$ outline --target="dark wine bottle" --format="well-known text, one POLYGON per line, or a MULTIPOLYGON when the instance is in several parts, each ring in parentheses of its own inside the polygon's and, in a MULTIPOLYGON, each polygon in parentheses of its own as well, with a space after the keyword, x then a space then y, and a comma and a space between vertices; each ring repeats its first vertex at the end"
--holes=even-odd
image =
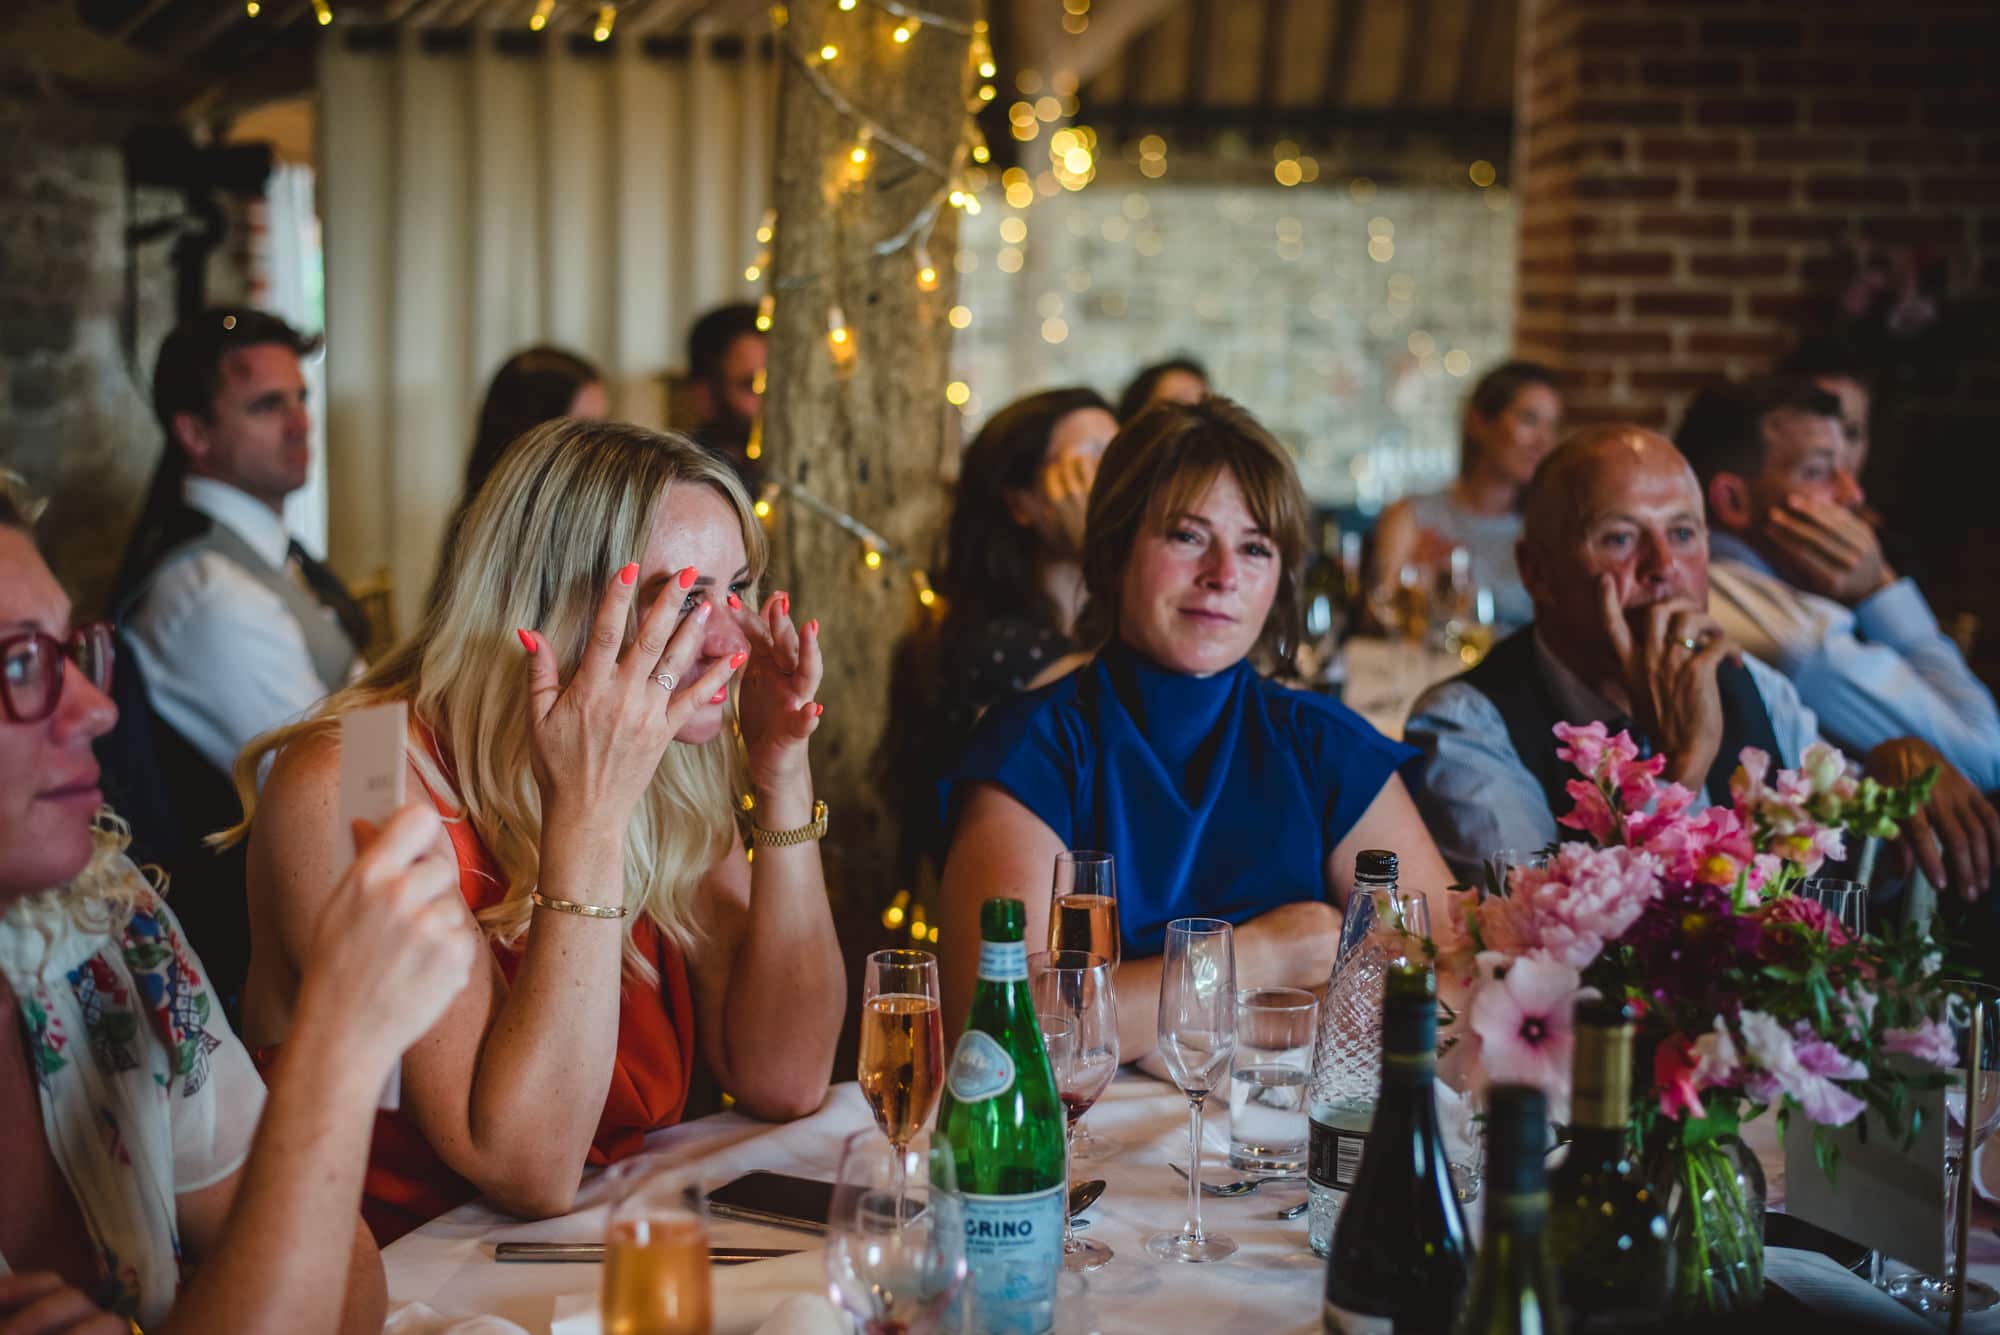
POLYGON ((1591 1000, 1577 1005, 1573 1059, 1571 1140, 1564 1161, 1551 1173, 1548 1234, 1570 1335, 1661 1328, 1667 1317, 1673 1267, 1665 1198, 1647 1180, 1628 1140, 1634 1030, 1621 1004, 1591 1000))
POLYGON ((1545 1163, 1549 1126, 1546 1096, 1537 1088, 1517 1085, 1495 1085, 1490 1089, 1486 1135, 1487 1161, 1484 1225, 1471 1290, 1455 1328, 1456 1335, 1563 1335, 1565 1329, 1559 1305, 1557 1286, 1544 1232, 1549 1202, 1545 1163))
POLYGON ((1467 1283, 1470 1254, 1463 1217, 1451 1183, 1434 1097, 1437 1007, 1434 976, 1427 967, 1398 966, 1386 973, 1380 1090, 1361 1163, 1336 1224, 1326 1276, 1323 1327, 1330 1335, 1439 1335, 1449 1329, 1467 1283))

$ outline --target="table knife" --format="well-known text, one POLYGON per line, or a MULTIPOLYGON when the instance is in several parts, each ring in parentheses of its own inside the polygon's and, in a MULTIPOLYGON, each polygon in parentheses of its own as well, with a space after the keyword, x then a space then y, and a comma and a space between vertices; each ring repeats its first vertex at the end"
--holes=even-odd
MULTIPOLYGON (((595 1242, 552 1242, 516 1241, 496 1243, 494 1251, 495 1260, 505 1262, 600 1263, 604 1260, 604 1244, 595 1242)), ((718 1247, 710 1250, 710 1263, 720 1265, 743 1264, 795 1254, 799 1249, 786 1249, 743 1247, 718 1247)))

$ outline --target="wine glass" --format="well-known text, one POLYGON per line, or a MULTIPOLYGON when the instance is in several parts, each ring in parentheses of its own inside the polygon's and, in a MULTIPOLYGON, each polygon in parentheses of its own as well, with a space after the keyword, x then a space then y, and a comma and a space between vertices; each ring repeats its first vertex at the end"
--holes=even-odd
POLYGON ((706 1200, 699 1179, 683 1169, 635 1158, 611 1170, 614 1196, 608 1219, 600 1296, 602 1328, 606 1335, 709 1335, 713 1323, 706 1200))
POLYGON ((963 1204, 957 1192, 953 1155, 941 1133, 903 1146, 887 1145, 865 1129, 844 1140, 829 1216, 825 1264, 831 1300, 853 1318, 863 1335, 924 1335, 938 1330, 967 1276, 963 1204))
POLYGON ((1867 890, 1859 881, 1830 877, 1814 877, 1804 881, 1799 892, 1804 897, 1817 903, 1856 940, 1865 934, 1867 919, 1867 890))
MULTIPOLYGON (((1056 855, 1051 895, 1049 951, 1073 950, 1097 954, 1108 960, 1114 971, 1123 956, 1113 854, 1090 850, 1067 850, 1056 855)), ((1077 1162, 1098 1162, 1118 1152, 1123 1147, 1110 1139, 1093 1136, 1087 1125, 1079 1121, 1074 1127, 1072 1157, 1077 1162)))
MULTIPOLYGON (((1889 1295, 1918 1312, 1950 1312, 1961 1295, 1950 1276, 1960 1271, 1959 1252, 1967 1241, 1958 1234, 1959 1193, 1967 1189, 1964 1134, 1970 1117, 1974 1163, 1981 1144, 2000 1122, 2000 990, 1988 985, 1958 982, 1948 1003, 1946 1019, 1957 1049, 1956 1066, 1946 1072, 1945 1106, 1946 1234, 1944 1277, 1916 1274, 1898 1276, 1885 1286, 1889 1295), (1974 1012, 1979 1014, 1979 1042, 1973 1044, 1974 1012)), ((1964 1312, 1983 1312, 2000 1302, 2000 1295, 1991 1285, 1967 1277, 1962 1293, 1964 1312)))
MULTIPOLYGON (((1039 1016, 1067 1021, 1070 1033, 1060 1053, 1054 1044, 1049 1047, 1051 1066, 1067 1116, 1066 1156, 1073 1154, 1073 1140, 1079 1120, 1108 1087, 1118 1067, 1119 1049, 1114 986, 1109 962, 1101 955, 1067 950, 1033 954, 1028 961, 1031 990, 1039 1016)), ((1063 1248, 1066 1269, 1086 1271, 1102 1267, 1113 1255, 1111 1248, 1097 1239, 1076 1239, 1066 1212, 1063 1248)))
POLYGON ((858 1073, 859 1084, 882 1133, 897 1150, 905 1150, 931 1116, 939 1097, 943 1072, 943 1043, 937 958, 928 951, 891 949, 873 952, 866 959, 858 1073))
POLYGON ((1235 1042, 1235 972, 1231 924, 1211 918, 1182 918, 1168 923, 1161 966, 1158 1032, 1161 1054, 1173 1079, 1190 1100, 1190 1154, 1188 1222, 1183 1232, 1158 1234, 1147 1241, 1148 1252, 1162 1260, 1193 1262, 1220 1261, 1235 1253, 1238 1244, 1226 1235, 1203 1233, 1200 1220, 1201 1132, 1203 1103, 1210 1092, 1227 1080, 1235 1042))

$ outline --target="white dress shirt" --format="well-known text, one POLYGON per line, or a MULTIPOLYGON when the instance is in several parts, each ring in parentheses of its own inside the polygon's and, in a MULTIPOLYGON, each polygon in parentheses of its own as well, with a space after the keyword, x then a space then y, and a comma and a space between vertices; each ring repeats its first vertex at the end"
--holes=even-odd
MULTIPOLYGON (((158 574, 126 622, 127 635, 146 678, 149 700, 162 719, 227 775, 240 752, 257 734, 301 718, 326 695, 298 623, 280 598, 234 561, 216 552, 202 552, 172 562, 158 574)), ((290 540, 280 516, 246 493, 209 478, 188 478, 183 496, 189 506, 231 530, 276 570, 286 569, 290 540)))
POLYGON ((1859 757, 1891 738, 1914 735, 1930 743, 1983 792, 2000 791, 2000 708, 1945 634, 1912 580, 1900 579, 1850 608, 1796 587, 1780 577, 1756 551, 1728 534, 1711 535, 1710 610, 1736 644, 1782 671, 1821 720, 1828 736, 1859 757))

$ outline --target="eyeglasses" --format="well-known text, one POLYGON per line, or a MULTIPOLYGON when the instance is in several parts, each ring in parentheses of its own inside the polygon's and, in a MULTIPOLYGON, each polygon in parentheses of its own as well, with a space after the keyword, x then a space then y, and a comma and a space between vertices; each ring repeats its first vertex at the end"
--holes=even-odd
POLYGON ((65 676, 64 659, 75 666, 97 690, 109 692, 115 655, 114 631, 108 623, 95 623, 76 628, 65 641, 41 632, 29 632, 0 637, 0 708, 15 723, 34 723, 50 718, 60 703, 65 676))

